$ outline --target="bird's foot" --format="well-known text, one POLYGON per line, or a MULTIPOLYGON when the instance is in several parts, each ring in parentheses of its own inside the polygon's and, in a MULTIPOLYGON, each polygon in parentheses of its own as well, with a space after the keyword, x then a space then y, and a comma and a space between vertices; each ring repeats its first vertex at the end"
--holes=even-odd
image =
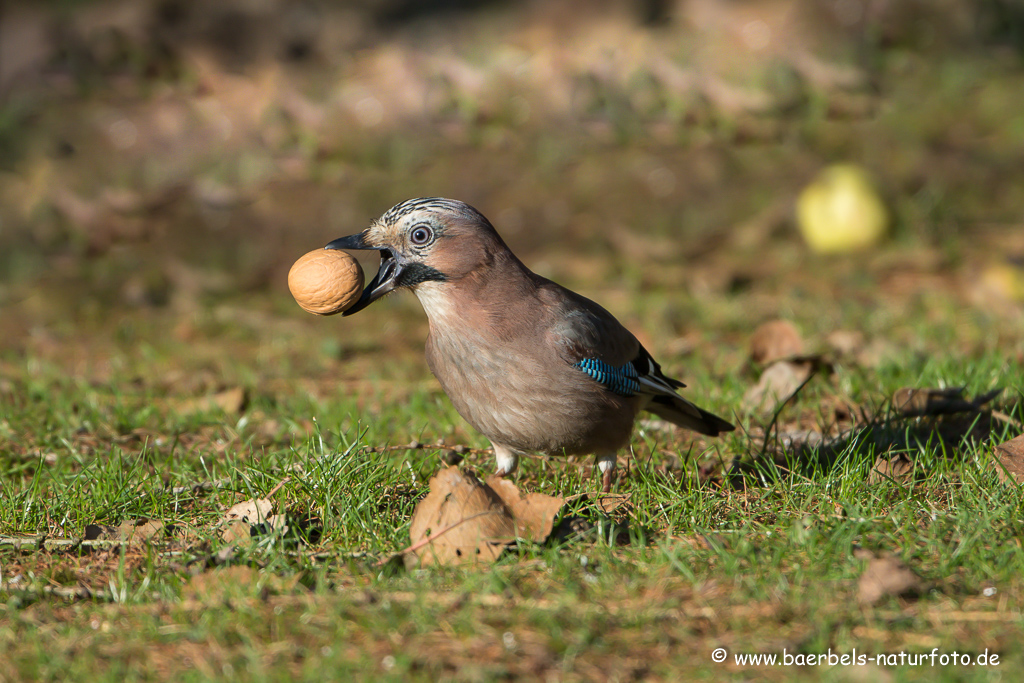
POLYGON ((597 455, 597 463, 602 475, 602 493, 610 493, 613 475, 616 468, 616 456, 613 451, 612 453, 605 453, 597 455))
POLYGON ((518 454, 510 448, 492 443, 496 461, 496 467, 495 476, 503 478, 507 477, 512 474, 517 470, 519 462, 518 454))

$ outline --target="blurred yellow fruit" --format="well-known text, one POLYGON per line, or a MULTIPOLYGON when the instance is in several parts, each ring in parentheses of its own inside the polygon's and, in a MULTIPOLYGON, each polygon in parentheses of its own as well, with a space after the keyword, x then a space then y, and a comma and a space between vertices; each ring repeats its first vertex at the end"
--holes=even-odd
POLYGON ((860 167, 852 164, 838 164, 827 167, 801 193, 796 204, 798 226, 807 244, 815 251, 821 253, 844 253, 867 248, 878 243, 885 235, 888 225, 888 213, 867 172, 860 167))
POLYGON ((985 291, 996 295, 1005 300, 1017 302, 1024 302, 1024 269, 1008 262, 992 263, 981 273, 980 283, 985 291))

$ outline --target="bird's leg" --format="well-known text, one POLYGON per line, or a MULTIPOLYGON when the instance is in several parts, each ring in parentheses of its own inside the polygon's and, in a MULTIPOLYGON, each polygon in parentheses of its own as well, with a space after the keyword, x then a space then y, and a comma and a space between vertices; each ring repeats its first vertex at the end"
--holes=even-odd
POLYGON ((602 493, 609 493, 612 485, 612 479, 617 459, 615 452, 609 453, 597 454, 597 463, 599 468, 602 473, 602 493))
POLYGON ((517 453, 508 447, 492 442, 492 445, 495 456, 497 467, 495 475, 499 477, 505 477, 511 475, 517 470, 519 462, 519 457, 517 453))

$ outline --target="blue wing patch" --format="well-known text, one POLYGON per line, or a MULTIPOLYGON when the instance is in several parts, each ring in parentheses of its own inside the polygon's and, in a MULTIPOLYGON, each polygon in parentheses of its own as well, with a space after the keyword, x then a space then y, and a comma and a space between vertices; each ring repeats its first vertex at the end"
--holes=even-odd
POLYGON ((602 361, 595 359, 585 358, 572 365, 585 372, 592 378, 614 393, 624 396, 634 396, 640 392, 640 385, 636 368, 630 362, 618 367, 614 367, 602 361))

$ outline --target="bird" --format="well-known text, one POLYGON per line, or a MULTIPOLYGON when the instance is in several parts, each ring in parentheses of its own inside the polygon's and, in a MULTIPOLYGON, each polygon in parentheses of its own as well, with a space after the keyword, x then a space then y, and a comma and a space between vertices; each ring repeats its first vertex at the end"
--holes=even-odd
POLYGON ((381 261, 377 272, 354 304, 342 314, 353 315, 393 291, 409 288, 418 299, 430 323, 425 352, 427 364, 460 415, 492 443, 498 477, 513 475, 521 455, 532 452, 553 455, 594 455, 602 477, 602 492, 610 493, 618 452, 629 443, 637 413, 647 411, 674 424, 711 437, 734 430, 733 424, 695 405, 677 392, 686 385, 664 374, 658 362, 616 318, 599 304, 531 271, 508 247, 489 220, 473 207, 459 200, 434 197, 410 199, 395 205, 361 232, 331 241, 325 249, 379 250, 381 261))

